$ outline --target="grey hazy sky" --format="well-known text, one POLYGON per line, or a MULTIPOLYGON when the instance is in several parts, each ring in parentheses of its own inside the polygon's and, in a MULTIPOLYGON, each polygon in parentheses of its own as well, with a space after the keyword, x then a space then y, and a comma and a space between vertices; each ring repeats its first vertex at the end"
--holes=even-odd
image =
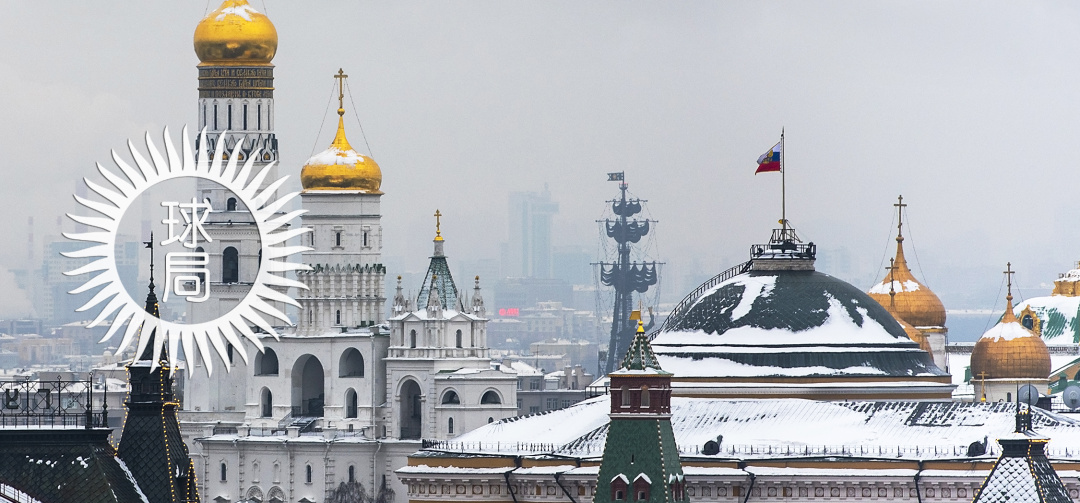
MULTIPOLYGON (((765 240, 779 215, 779 175, 753 175, 755 159, 787 129, 788 215, 804 238, 818 243, 824 254, 845 248, 853 266, 840 276, 862 288, 871 286, 894 231, 891 205, 900 192, 911 205, 909 261, 949 307, 992 307, 1005 262, 1012 260, 1025 296, 1048 293, 1048 283, 1080 258, 1080 241, 1073 225, 1077 215, 1078 67, 1080 6, 1067 2, 372 2, 252 0, 276 24, 280 41, 276 64, 276 120, 284 173, 298 186, 299 169, 310 154, 329 145, 334 124, 323 121, 336 70, 344 67, 374 157, 383 169, 385 254, 405 256, 411 270, 426 266, 435 207, 443 211, 448 254, 455 258, 496 257, 506 236, 506 193, 549 187, 560 206, 554 244, 596 247, 595 220, 616 190, 603 174, 624 169, 633 192, 650 200, 652 215, 660 220, 659 251, 673 275, 688 272, 695 259, 706 271, 718 271, 746 258, 749 244, 765 240)), ((9 245, 0 250, 0 266, 26 267, 26 216, 35 214, 38 237, 55 232, 56 216, 76 209, 70 197, 78 181, 129 139, 196 122, 196 63, 191 40, 196 24, 218 1, 202 2, 8 2, 0 26, 0 150, 4 164, 0 197, 12 210, 0 223, 9 245)), ((364 145, 348 104, 351 143, 364 145)))

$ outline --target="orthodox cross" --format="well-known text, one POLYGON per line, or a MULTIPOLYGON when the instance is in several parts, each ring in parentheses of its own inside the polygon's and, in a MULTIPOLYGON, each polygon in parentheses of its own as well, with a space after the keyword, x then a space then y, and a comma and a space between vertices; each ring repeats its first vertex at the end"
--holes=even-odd
POLYGON ((988 375, 985 371, 978 373, 978 377, 980 378, 981 388, 981 401, 985 402, 986 400, 985 384, 985 380, 988 375))
POLYGON ((441 229, 440 231, 441 224, 441 220, 440 220, 442 215, 440 211, 437 209, 434 215, 435 216, 437 221, 436 225, 437 231, 437 238, 441 237, 441 229))
POLYGON ((343 88, 344 80, 349 76, 343 73, 343 69, 339 67, 339 72, 333 78, 338 79, 339 95, 339 109, 338 111, 339 115, 343 115, 344 111, 343 106, 343 88))
POLYGON ((898 203, 894 204, 893 206, 898 208, 898 237, 902 236, 902 220, 903 210, 908 204, 902 203, 903 199, 902 195, 898 195, 898 203))
POLYGON ((1007 299, 1012 301, 1011 288, 1011 277, 1016 272, 1011 270, 1011 261, 1007 265, 1007 270, 1003 272, 1007 277, 1007 299))
POLYGON ((895 286, 894 272, 896 268, 894 264, 896 258, 890 258, 890 266, 886 269, 889 270, 890 290, 889 292, 890 296, 890 300, 891 304, 894 304, 895 291, 894 284, 895 286))

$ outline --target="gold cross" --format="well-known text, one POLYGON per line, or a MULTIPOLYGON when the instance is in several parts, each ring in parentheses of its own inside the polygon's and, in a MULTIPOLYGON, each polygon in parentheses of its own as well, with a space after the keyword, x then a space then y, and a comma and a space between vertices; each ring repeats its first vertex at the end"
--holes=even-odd
POLYGON ((903 209, 908 205, 903 203, 903 199, 902 195, 898 195, 898 203, 894 204, 893 206, 898 208, 898 236, 902 234, 902 221, 903 209))
POLYGON ((1007 299, 1010 300, 1012 299, 1011 290, 1011 277, 1016 272, 1011 270, 1011 262, 1007 262, 1007 270, 1002 273, 1007 274, 1007 286, 1008 288, 1007 299))
POLYGON ((890 288, 890 296, 893 297, 895 296, 895 291, 894 287, 895 281, 894 276, 894 272, 896 268, 894 264, 896 258, 890 258, 890 266, 886 269, 889 270, 890 288))
POLYGON ((437 209, 434 215, 436 217, 437 221, 436 228, 437 226, 437 236, 435 237, 441 237, 441 222, 440 220, 442 215, 440 211, 437 209))
POLYGON ((343 116, 344 112, 343 105, 343 87, 344 79, 348 77, 348 75, 344 74, 343 69, 339 67, 339 72, 333 77, 339 80, 339 106, 338 113, 343 116))

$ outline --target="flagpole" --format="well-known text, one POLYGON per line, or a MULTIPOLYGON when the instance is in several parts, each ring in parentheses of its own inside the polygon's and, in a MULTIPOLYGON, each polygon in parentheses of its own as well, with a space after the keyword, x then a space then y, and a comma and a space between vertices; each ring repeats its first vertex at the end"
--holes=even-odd
POLYGON ((780 169, 782 176, 782 220, 781 218, 782 229, 786 230, 787 223, 786 216, 786 172, 784 168, 784 128, 782 128, 781 140, 780 163, 780 169))

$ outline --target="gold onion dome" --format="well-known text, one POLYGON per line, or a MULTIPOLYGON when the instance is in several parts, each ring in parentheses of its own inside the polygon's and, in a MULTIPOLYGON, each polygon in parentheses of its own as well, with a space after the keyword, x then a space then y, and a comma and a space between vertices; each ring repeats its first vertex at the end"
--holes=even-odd
POLYGON ((334 140, 328 149, 309 158, 301 170, 301 182, 304 190, 341 190, 360 191, 372 194, 383 194, 380 190, 382 178, 381 169, 372 158, 358 153, 351 146, 346 137, 344 128, 343 83, 347 76, 341 69, 335 77, 339 80, 339 116, 338 127, 334 140))
MULTIPOLYGON (((914 327, 945 327, 946 317, 945 309, 939 297, 914 277, 905 259, 903 248, 902 219, 898 223, 897 248, 893 268, 883 280, 868 291, 869 296, 885 306, 890 304, 890 289, 895 290, 895 310, 893 314, 914 327)), ((906 206, 900 197, 900 207, 906 206)))
POLYGON ((978 340, 973 349, 970 360, 971 376, 976 379, 1047 379, 1051 372, 1051 363, 1049 351, 1045 343, 1039 335, 1023 326, 1015 316, 1013 310, 1010 279, 1010 290, 1007 296, 1007 305, 1003 316, 999 323, 989 330, 978 340))
POLYGON ((276 29, 268 17, 252 8, 246 0, 225 0, 217 9, 209 14, 197 25, 194 36, 194 47, 196 53, 203 65, 269 65, 277 51, 278 39, 276 29))
MULTIPOLYGON (((929 353, 933 353, 928 340, 923 332, 905 321, 896 311, 896 306, 895 299, 896 293, 895 289, 890 286, 889 297, 889 303, 884 305, 889 313, 900 325, 911 340, 917 343, 920 349, 929 353)), ((886 279, 892 279, 892 272, 895 271, 895 262, 892 258, 890 261, 890 277, 886 279)))

